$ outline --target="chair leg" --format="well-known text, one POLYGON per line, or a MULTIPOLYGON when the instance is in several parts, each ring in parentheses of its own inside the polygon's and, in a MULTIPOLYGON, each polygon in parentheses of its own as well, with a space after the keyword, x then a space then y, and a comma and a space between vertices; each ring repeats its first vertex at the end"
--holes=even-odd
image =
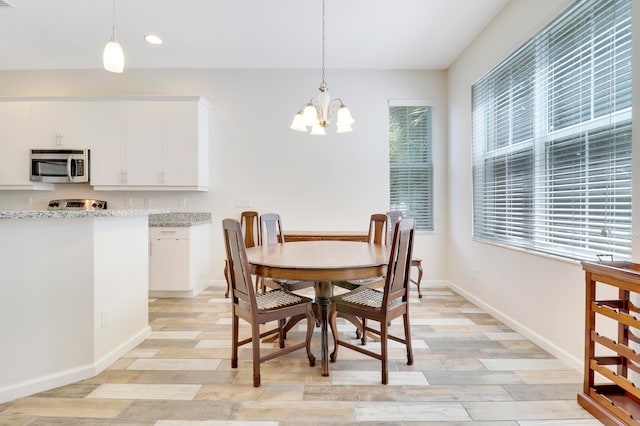
POLYGON ((413 357, 411 337, 410 328, 410 324, 408 312, 403 315, 405 335, 405 341, 407 353, 407 365, 413 365, 413 357))
POLYGON ((253 366, 253 387, 259 387, 261 383, 260 370, 260 331, 259 324, 255 323, 252 326, 252 340, 253 366))
POLYGON ((388 384, 388 323, 385 319, 380 322, 381 340, 380 339, 381 347, 381 360, 382 384, 388 384))
POLYGON ((278 335, 279 343, 279 347, 282 349, 285 345, 284 341, 285 337, 285 330, 284 332, 285 324, 286 320, 284 318, 278 320, 278 327, 279 331, 278 335))
POLYGON ((239 323, 238 325, 239 320, 235 313, 232 313, 232 343, 231 366, 233 368, 238 368, 238 345, 239 327, 239 323))
POLYGON ((366 318, 362 317, 364 318, 361 318, 362 326, 362 332, 361 343, 362 345, 366 345, 367 339, 366 322, 366 318))
POLYGON ((416 284, 417 284, 418 296, 420 298, 422 298, 421 288, 421 284, 423 272, 423 267, 422 269, 421 261, 417 262, 416 262, 414 266, 416 266, 418 270, 418 276, 416 284))
POLYGON ((315 366, 315 358, 311 351, 311 342, 314 329, 315 325, 315 316, 312 308, 308 305, 306 314, 307 320, 306 346, 307 355, 309 360, 309 364, 311 367, 315 366))
POLYGON ((338 333, 336 320, 337 316, 337 312, 336 307, 334 303, 332 303, 330 312, 329 317, 330 327, 332 332, 334 344, 334 351, 330 355, 330 361, 335 362, 337 358, 338 346, 339 346, 338 341, 338 333))

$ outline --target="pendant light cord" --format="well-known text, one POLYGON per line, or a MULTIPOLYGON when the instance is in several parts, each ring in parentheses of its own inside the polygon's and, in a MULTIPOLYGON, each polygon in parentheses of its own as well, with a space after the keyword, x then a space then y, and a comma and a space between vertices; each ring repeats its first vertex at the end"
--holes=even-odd
POLYGON ((113 0, 113 10, 112 29, 112 40, 115 41, 115 37, 116 19, 116 0, 113 0))

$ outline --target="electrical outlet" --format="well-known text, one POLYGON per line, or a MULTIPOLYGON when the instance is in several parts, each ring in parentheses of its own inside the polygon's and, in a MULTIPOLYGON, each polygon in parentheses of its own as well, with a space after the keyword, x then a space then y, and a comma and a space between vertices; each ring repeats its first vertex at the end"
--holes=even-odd
POLYGON ((182 197, 179 200, 179 207, 181 208, 185 208, 187 203, 187 202, 186 198, 182 197))
POLYGON ((151 199, 146 199, 145 198, 144 203, 145 208, 150 208, 152 204, 152 203, 151 199))
POLYGON ((253 205, 252 204, 251 200, 245 199, 238 199, 236 200, 235 201, 235 206, 239 208, 249 208, 253 205))
POLYGON ((104 328, 108 327, 110 324, 109 311, 108 309, 104 309, 101 313, 101 327, 104 328))

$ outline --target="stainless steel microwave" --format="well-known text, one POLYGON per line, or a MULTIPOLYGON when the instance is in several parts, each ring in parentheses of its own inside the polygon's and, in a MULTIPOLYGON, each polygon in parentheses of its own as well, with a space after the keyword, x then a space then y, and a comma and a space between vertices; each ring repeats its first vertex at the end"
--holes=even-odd
POLYGON ((31 165, 31 181, 55 183, 76 183, 89 182, 89 169, 90 153, 88 149, 32 149, 30 157, 31 165))

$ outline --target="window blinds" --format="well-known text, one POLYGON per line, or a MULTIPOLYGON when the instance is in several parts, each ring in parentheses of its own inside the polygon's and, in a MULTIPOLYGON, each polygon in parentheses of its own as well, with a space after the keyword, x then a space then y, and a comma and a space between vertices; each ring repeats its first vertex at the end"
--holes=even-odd
POLYGON ((600 254, 611 254, 617 259, 630 259, 631 252, 631 0, 584 0, 577 3, 475 84, 472 89, 473 125, 474 236, 479 239, 577 259, 593 259, 600 254))
POLYGON ((405 105, 390 103, 389 108, 389 155, 390 177, 390 210, 403 212, 403 216, 412 218, 416 220, 416 229, 430 231, 434 230, 433 219, 433 162, 432 155, 433 115, 432 106, 426 105, 405 105))

